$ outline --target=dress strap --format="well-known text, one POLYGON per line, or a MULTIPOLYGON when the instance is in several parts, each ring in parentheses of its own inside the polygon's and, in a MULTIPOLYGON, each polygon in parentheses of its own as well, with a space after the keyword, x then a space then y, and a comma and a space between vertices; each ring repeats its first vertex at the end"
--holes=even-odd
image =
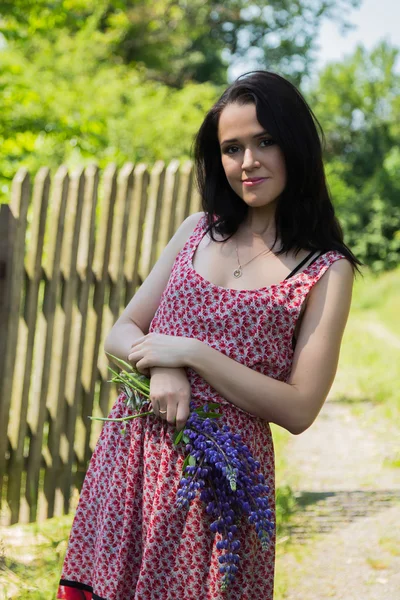
MULTIPOLYGON (((302 268, 313 255, 315 252, 315 250, 312 250, 297 266, 293 269, 285 279, 286 280, 293 276, 294 274, 298 272, 298 270, 302 268)), ((311 265, 322 253, 322 252, 310 263, 311 265)))

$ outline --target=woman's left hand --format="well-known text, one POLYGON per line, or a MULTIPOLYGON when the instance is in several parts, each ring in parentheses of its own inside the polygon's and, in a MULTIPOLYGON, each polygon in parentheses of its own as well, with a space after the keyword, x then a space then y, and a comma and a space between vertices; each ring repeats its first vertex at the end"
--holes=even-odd
POLYGON ((141 373, 145 370, 155 367, 183 367, 188 366, 188 358, 193 348, 193 343, 197 341, 196 339, 184 337, 166 335, 152 332, 134 341, 128 356, 128 361, 141 373))

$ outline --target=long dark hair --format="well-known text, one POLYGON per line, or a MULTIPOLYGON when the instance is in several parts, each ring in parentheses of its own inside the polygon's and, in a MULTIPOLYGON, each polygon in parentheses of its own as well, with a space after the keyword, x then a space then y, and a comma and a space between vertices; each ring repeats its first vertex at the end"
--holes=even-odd
POLYGON ((276 254, 282 254, 292 250, 297 254, 301 249, 329 251, 336 250, 345 255, 355 269, 362 264, 345 244, 341 227, 336 217, 326 182, 322 157, 322 147, 317 126, 325 143, 322 127, 300 92, 287 80, 273 72, 258 70, 243 74, 232 83, 208 112, 194 140, 195 175, 202 201, 202 207, 207 216, 207 229, 215 242, 214 231, 227 237, 222 242, 233 235, 247 216, 249 207, 231 188, 222 165, 218 135, 218 125, 221 112, 228 104, 237 103, 243 105, 254 103, 258 121, 272 137, 282 150, 286 164, 287 184, 278 201, 275 217, 276 233, 275 244, 279 236, 282 245, 276 254))

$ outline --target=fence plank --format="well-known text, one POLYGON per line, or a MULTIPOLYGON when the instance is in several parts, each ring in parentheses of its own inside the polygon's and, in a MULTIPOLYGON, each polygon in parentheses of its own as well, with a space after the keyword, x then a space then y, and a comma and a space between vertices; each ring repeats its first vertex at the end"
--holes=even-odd
MULTIPOLYGON (((7 204, 0 204, 0 381, 3 381, 4 364, 4 360, 6 352, 6 328, 8 320, 7 309, 7 280, 6 276, 7 266, 10 260, 10 255, 12 250, 12 246, 9 239, 12 228, 11 222, 14 218, 10 208, 7 204)), ((0 405, 2 401, 0 394, 0 405)), ((1 386, 0 393, 1 395, 1 386)))
POLYGON ((140 273, 143 281, 148 276, 155 261, 156 253, 156 232, 159 225, 159 221, 163 186, 165 175, 165 166, 163 161, 157 161, 154 166, 151 172, 150 177, 149 195, 146 210, 140 262, 140 273))
MULTIPOLYGON (((57 362, 52 361, 52 369, 57 370, 57 377, 53 378, 52 396, 49 400, 53 409, 50 415, 50 424, 48 446, 51 457, 51 465, 47 468, 44 483, 46 497, 48 505, 48 516, 63 514, 63 508, 69 500, 62 497, 62 478, 64 467, 68 460, 68 443, 65 433, 65 428, 68 407, 73 403, 73 398, 66 396, 68 390, 66 378, 69 354, 73 355, 76 350, 76 336, 72 336, 72 325, 74 300, 76 296, 77 284, 76 262, 83 201, 83 172, 81 171, 70 178, 68 201, 68 209, 66 213, 64 234, 62 244, 60 265, 63 287, 62 285, 61 306, 57 307, 56 315, 59 325, 55 330, 54 351, 52 357, 57 356, 57 362), (75 341, 75 348, 70 344, 75 341)), ((74 368, 72 355, 70 367, 74 368)))
POLYGON ((11 401, 9 437, 13 451, 10 458, 9 470, 12 474, 9 483, 7 492, 11 515, 11 523, 29 521, 29 510, 20 515, 21 482, 24 465, 24 447, 26 443, 27 427, 27 417, 33 353, 39 296, 39 284, 41 276, 41 263, 47 212, 50 180, 48 168, 43 167, 37 174, 34 184, 32 209, 30 217, 29 236, 29 244, 25 257, 26 288, 25 315, 20 317, 17 353, 16 371, 17 377, 13 380, 18 382, 18 386, 14 385, 11 394, 11 401))
POLYGON ((66 437, 68 441, 68 456, 63 476, 62 491, 65 502, 64 511, 68 511, 72 488, 74 462, 81 471, 87 470, 84 464, 85 436, 85 428, 82 416, 82 404, 85 391, 84 376, 86 372, 86 367, 83 361, 85 337, 91 331, 88 327, 88 307, 91 287, 93 287, 93 280, 92 265, 94 253, 96 217, 98 177, 98 167, 90 164, 85 171, 85 181, 82 214, 77 261, 77 273, 80 284, 80 293, 78 301, 78 306, 74 306, 73 321, 73 330, 75 334, 76 345, 73 357, 73 367, 69 359, 68 375, 67 396, 69 407, 66 425, 66 437))
POLYGON ((47 448, 47 438, 44 439, 45 425, 49 411, 50 418, 54 420, 56 408, 53 399, 56 394, 53 390, 57 388, 58 368, 51 369, 52 365, 59 365, 60 355, 59 349, 54 343, 54 337, 57 342, 57 332, 62 325, 62 317, 57 302, 60 274, 60 260, 69 185, 69 176, 65 166, 61 166, 57 171, 51 191, 51 213, 46 224, 45 247, 42 265, 45 282, 42 311, 39 315, 36 332, 33 365, 33 375, 34 379, 32 392, 36 403, 35 411, 28 411, 28 417, 32 431, 27 471, 27 485, 26 492, 31 512, 31 519, 35 521, 38 516, 43 517, 48 516, 48 502, 45 496, 41 494, 42 506, 39 506, 39 480, 42 463, 42 454, 47 448))
POLYGON ((180 176, 179 189, 175 217, 174 227, 176 231, 180 225, 190 213, 190 201, 192 189, 193 169, 192 161, 188 160, 180 167, 180 176))
POLYGON ((147 204, 147 192, 149 184, 149 174, 146 164, 140 163, 135 167, 134 171, 133 192, 130 200, 127 237, 128 241, 126 249, 124 264, 124 270, 126 281, 125 301, 123 305, 127 305, 138 287, 143 281, 139 273, 140 252, 142 247, 143 231, 142 225, 144 221, 147 204))
MULTIPOLYGON (((13 250, 8 257, 8 261, 6 265, 5 312, 7 319, 4 333, 5 337, 5 345, 4 364, 1 383, 0 400, 0 491, 2 486, 5 469, 5 463, 8 440, 7 432, 9 420, 12 390, 16 383, 15 379, 18 336, 21 309, 23 300, 25 244, 27 223, 27 215, 30 198, 30 180, 29 175, 25 168, 21 168, 14 179, 12 189, 12 193, 9 211, 7 242, 13 250)), ((14 446, 10 451, 16 451, 14 446)))
POLYGON ((189 214, 193 214, 197 212, 202 212, 203 210, 201 195, 200 194, 193 174, 192 181, 192 185, 190 203, 190 207, 189 214))
POLYGON ((155 239, 156 243, 156 261, 160 256, 162 251, 165 247, 172 236, 175 232, 175 215, 177 206, 180 175, 179 171, 180 165, 179 160, 173 160, 166 169, 165 176, 164 187, 162 191, 160 214, 159 225, 155 239))
POLYGON ((92 423, 87 417, 91 414, 98 414, 97 407, 92 405, 90 399, 94 396, 96 380, 100 374, 103 381, 107 379, 108 361, 103 358, 104 354, 102 344, 104 337, 104 331, 103 318, 106 289, 108 277, 108 267, 111 245, 111 239, 113 224, 114 206, 116 199, 116 189, 117 169, 114 164, 110 164, 104 174, 104 195, 100 212, 100 225, 95 245, 93 269, 95 280, 95 287, 93 301, 93 307, 94 311, 91 316, 91 324, 95 333, 92 346, 84 349, 89 351, 84 360, 89 362, 91 371, 89 401, 83 408, 83 418, 88 420, 88 432, 87 445, 85 449, 85 461, 88 460, 96 442, 101 429, 98 422, 92 423))
POLYGON ((110 363, 103 349, 105 337, 119 316, 124 289, 124 265, 120 255, 124 256, 127 244, 128 219, 133 179, 133 163, 126 163, 118 175, 116 201, 114 206, 113 225, 111 235, 111 245, 108 272, 109 291, 108 300, 104 307, 101 345, 98 365, 103 374, 100 393, 100 407, 103 414, 108 413, 115 400, 116 386, 109 384, 110 373, 108 367, 110 363))

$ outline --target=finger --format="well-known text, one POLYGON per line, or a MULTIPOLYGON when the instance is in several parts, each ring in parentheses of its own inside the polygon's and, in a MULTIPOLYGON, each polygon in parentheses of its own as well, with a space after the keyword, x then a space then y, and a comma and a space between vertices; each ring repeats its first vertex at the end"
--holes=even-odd
POLYGON ((133 364, 135 363, 137 359, 136 358, 136 353, 131 351, 129 353, 127 358, 128 362, 132 363, 133 364))
POLYGON ((160 416, 159 409, 160 408, 158 400, 155 399, 150 396, 150 400, 154 414, 158 417, 159 417, 163 416, 161 414, 160 416))
POLYGON ((167 407, 167 420, 169 424, 175 425, 176 419, 176 415, 177 407, 175 402, 170 402, 167 407))
POLYGON ((163 406, 159 405, 159 414, 160 416, 163 420, 167 420, 168 414, 168 408, 167 406, 163 406))
POLYGON ((179 402, 177 406, 176 413, 176 429, 179 431, 183 429, 185 427, 187 419, 188 419, 190 412, 189 406, 187 402, 179 402))
POLYGON ((146 364, 144 358, 142 358, 136 363, 135 367, 138 372, 144 375, 145 375, 149 372, 149 368, 146 364))
POLYGON ((157 406, 156 413, 161 419, 166 420, 167 416, 167 404, 166 406, 164 400, 158 398, 154 401, 157 406))
POLYGON ((132 341, 131 348, 132 348, 138 344, 144 341, 144 340, 146 336, 143 336, 137 339, 133 342, 132 341))

